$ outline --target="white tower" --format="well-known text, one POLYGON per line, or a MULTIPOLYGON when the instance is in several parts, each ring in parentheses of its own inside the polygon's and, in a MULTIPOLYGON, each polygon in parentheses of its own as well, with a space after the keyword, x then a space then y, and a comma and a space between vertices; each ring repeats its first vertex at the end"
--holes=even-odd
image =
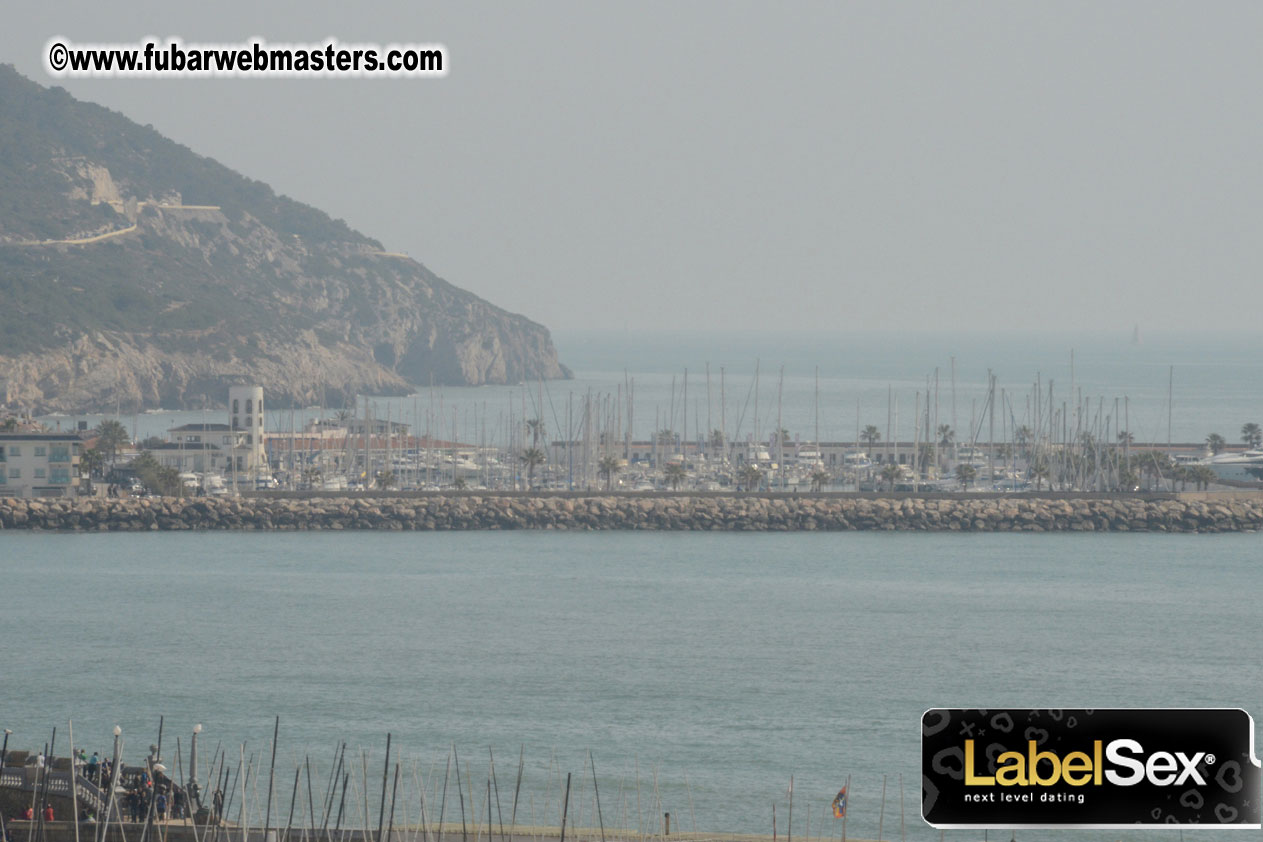
POLYGON ((264 430, 264 412, 263 389, 258 386, 235 386, 229 388, 229 412, 231 429, 238 435, 238 441, 234 449, 235 470, 244 472, 249 476, 257 476, 259 469, 265 465, 264 430))

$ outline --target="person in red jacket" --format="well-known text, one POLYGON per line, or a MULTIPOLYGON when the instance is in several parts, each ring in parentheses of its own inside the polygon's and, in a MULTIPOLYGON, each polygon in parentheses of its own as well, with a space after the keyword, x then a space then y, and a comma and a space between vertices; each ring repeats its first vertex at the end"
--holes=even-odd
POLYGON ((43 817, 45 821, 49 822, 54 821, 54 811, 51 804, 46 804, 43 811, 43 817))

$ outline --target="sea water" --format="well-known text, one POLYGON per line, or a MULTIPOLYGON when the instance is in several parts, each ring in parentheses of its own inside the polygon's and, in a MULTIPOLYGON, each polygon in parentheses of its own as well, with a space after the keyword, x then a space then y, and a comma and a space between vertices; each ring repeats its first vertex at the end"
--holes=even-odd
MULTIPOLYGON (((774 802, 780 834, 787 832, 789 781, 794 776, 794 834, 838 835, 841 824, 825 816, 829 799, 850 779, 849 836, 932 840, 940 835, 919 820, 919 718, 927 707, 1239 706, 1259 716, 1263 669, 1255 647, 1263 586, 1260 535, 1056 534, 721 534, 605 532, 36 534, 0 533, 0 726, 14 730, 9 747, 38 748, 73 718, 76 744, 108 753, 112 725, 122 725, 127 761, 138 762, 157 737, 159 715, 165 716, 163 758, 174 765, 177 738, 185 764, 193 724, 203 723, 200 766, 226 748, 230 772, 242 753, 256 765, 249 816, 261 821, 273 716, 281 717, 278 780, 291 780, 296 764, 311 756, 319 789, 342 740, 358 777, 366 750, 370 804, 377 805, 386 732, 404 763, 407 812, 415 822, 423 789, 433 821, 449 750, 456 745, 470 815, 484 816, 492 750, 500 805, 507 822, 520 751, 526 766, 517 821, 557 825, 565 772, 574 774, 570 821, 597 826, 588 750, 595 764, 605 824, 652 831, 669 811, 676 830, 771 832, 774 802)), ((1129 833, 1018 831, 1018 840, 1126 838, 1129 833)), ((458 818, 454 780, 446 803, 447 821, 458 818)), ((1131 838, 1177 838, 1149 830, 1131 838)))

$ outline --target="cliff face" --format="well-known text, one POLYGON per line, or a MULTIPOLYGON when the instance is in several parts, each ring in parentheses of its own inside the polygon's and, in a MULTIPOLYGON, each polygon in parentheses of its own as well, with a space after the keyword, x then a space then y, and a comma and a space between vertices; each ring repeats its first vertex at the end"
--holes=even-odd
POLYGON ((340 405, 356 393, 402 394, 429 383, 471 385, 569 377, 544 327, 449 284, 409 257, 384 252, 382 245, 313 209, 284 197, 105 109, 75 101, 59 89, 45 90, 0 65, 0 397, 4 406, 31 410, 77 412, 107 408, 187 408, 222 405, 229 384, 262 384, 272 405, 340 405))

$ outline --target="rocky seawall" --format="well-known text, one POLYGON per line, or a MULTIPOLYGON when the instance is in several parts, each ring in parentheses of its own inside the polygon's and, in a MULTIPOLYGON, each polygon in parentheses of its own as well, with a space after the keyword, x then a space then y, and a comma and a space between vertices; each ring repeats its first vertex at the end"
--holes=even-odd
POLYGON ((685 495, 465 495, 329 496, 117 500, 113 499, 51 500, 0 499, 0 529, 79 531, 254 530, 694 530, 717 531, 832 531, 865 530, 1008 532, 1084 531, 1211 532, 1255 531, 1263 527, 1263 495, 1178 495, 1114 498, 1099 496, 1050 497, 944 496, 938 499, 922 497, 685 495))

